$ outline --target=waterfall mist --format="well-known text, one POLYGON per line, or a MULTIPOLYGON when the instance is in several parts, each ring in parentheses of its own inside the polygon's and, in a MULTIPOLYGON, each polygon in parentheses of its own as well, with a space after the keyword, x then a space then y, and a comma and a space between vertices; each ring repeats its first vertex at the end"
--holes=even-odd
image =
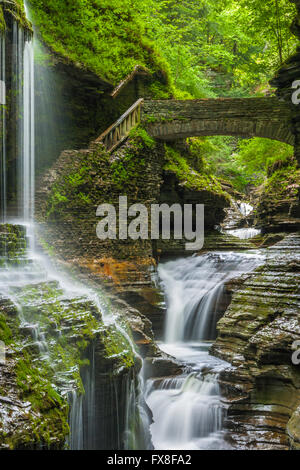
MULTIPOLYGON (((21 329, 28 334, 30 344, 37 352, 39 361, 50 362, 51 340, 44 325, 39 321, 39 309, 43 309, 43 302, 32 309, 30 304, 20 305, 17 293, 29 286, 41 290, 49 285, 61 292, 61 303, 67 305, 72 302, 88 302, 103 320, 102 328, 115 328, 126 340, 129 350, 136 354, 134 346, 126 331, 118 323, 114 314, 106 314, 107 300, 104 295, 94 291, 88 286, 76 283, 67 273, 59 272, 42 250, 29 241, 34 241, 34 211, 35 175, 50 166, 58 157, 61 150, 68 148, 68 143, 77 132, 76 128, 71 129, 70 109, 66 105, 69 96, 62 96, 66 87, 61 75, 56 73, 54 60, 38 40, 34 40, 30 31, 22 29, 13 19, 7 33, 1 36, 0 51, 0 80, 6 81, 9 106, 1 105, 0 123, 1 127, 0 170, 1 222, 15 224, 22 236, 18 257, 13 260, 6 259, 0 266, 0 294, 8 297, 17 309, 21 329)), ((136 371, 120 371, 120 378, 111 374, 112 358, 102 357, 103 351, 96 349, 97 340, 86 349, 86 365, 79 368, 84 392, 72 378, 72 370, 58 371, 57 378, 61 395, 68 398, 70 409, 69 419, 70 433, 65 446, 72 449, 143 448, 147 429, 144 424, 141 383, 136 371)))
POLYGON ((158 270, 165 294, 167 306, 167 317, 165 331, 165 340, 168 344, 183 341, 206 340, 214 340, 216 336, 216 323, 227 307, 223 305, 224 297, 224 285, 226 281, 243 273, 253 270, 257 265, 259 256, 254 254, 224 253, 216 252, 169 262, 160 265, 158 270))
POLYGON ((151 426, 152 439, 155 449, 213 450, 230 448, 224 427, 224 419, 226 415, 226 407, 222 401, 219 385, 219 376, 221 371, 231 366, 225 362, 210 356, 209 351, 212 342, 216 337, 216 329, 217 321, 225 311, 229 302, 225 295, 225 282, 257 267, 263 258, 259 253, 231 253, 213 252, 203 255, 180 259, 161 264, 158 269, 159 278, 165 295, 167 311, 164 343, 160 345, 161 349, 172 356, 191 370, 173 378, 153 379, 148 380, 146 388, 146 402, 152 411, 154 422, 151 426))
POLYGON ((5 48, 6 41, 5 34, 2 33, 0 40, 0 73, 1 93, 0 100, 1 98, 0 107, 1 107, 0 114, 0 133, 1 137, 0 148, 0 184, 1 188, 0 199, 0 222, 4 222, 6 218, 7 206, 7 178, 6 171, 7 173, 6 150, 6 74, 5 67, 6 63, 5 56, 6 55, 5 48))

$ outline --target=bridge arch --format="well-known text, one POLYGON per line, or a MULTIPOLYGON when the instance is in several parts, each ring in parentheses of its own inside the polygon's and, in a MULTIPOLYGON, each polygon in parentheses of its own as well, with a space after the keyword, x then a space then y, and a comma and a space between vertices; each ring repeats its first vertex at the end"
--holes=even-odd
POLYGON ((142 120, 151 136, 162 141, 174 141, 193 136, 211 136, 220 135, 236 136, 248 138, 261 137, 280 141, 291 145, 295 145, 295 137, 292 131, 292 124, 291 109, 285 102, 281 102, 276 98, 242 98, 238 99, 223 98, 219 99, 185 100, 158 100, 154 101, 146 100, 143 105, 142 120))

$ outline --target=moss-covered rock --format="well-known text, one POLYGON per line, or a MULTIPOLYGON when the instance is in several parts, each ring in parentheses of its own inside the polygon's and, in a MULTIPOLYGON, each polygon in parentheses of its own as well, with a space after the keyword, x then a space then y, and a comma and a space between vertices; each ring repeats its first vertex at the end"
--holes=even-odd
MULTIPOLYGON (((69 431, 69 396, 71 392, 83 397, 83 405, 85 401, 85 394, 89 395, 90 378, 86 378, 88 372, 100 375, 102 382, 116 390, 125 379, 130 382, 141 366, 133 350, 129 330, 125 322, 122 330, 118 325, 113 323, 107 328, 103 322, 102 314, 96 301, 85 289, 65 287, 58 281, 48 279, 48 266, 41 262, 29 258, 24 245, 25 228, 7 225, 0 228, 0 233, 5 235, 9 246, 12 238, 17 246, 22 245, 21 256, 25 258, 30 266, 5 263, 0 270, 1 283, 0 292, 0 340, 6 345, 6 362, 0 365, 0 448, 5 449, 60 449, 65 448, 69 431), (96 366, 90 363, 92 356, 86 353, 92 345, 96 351, 96 366)), ((101 397, 95 398, 93 412, 97 413, 102 426, 105 413, 102 406, 101 397)), ((127 397, 125 397, 119 408, 120 416, 126 416, 127 397)), ((10 249, 13 259, 17 259, 20 251, 10 249)), ((88 418, 85 418, 82 433, 89 427, 88 418)))
POLYGON ((300 171, 295 160, 292 159, 284 162, 276 162, 275 166, 269 170, 269 176, 260 189, 260 195, 255 215, 255 223, 263 228, 264 232, 294 231, 300 229, 300 171))
POLYGON ((292 445, 293 450, 300 450, 300 406, 293 414, 291 418, 288 423, 287 429, 291 442, 291 447, 292 445))
POLYGON ((288 422, 300 404, 300 369, 292 363, 293 345, 300 337, 299 311, 300 239, 298 234, 292 234, 268 249, 265 262, 255 271, 239 279, 231 281, 227 287, 232 293, 232 300, 224 316, 218 323, 218 338, 211 351, 215 355, 230 362, 233 366, 222 372, 220 379, 224 393, 228 400, 229 406, 227 425, 231 432, 231 437, 235 446, 250 449, 288 449, 290 445, 289 440, 289 431, 288 422))
POLYGON ((2 0, 0 8, 0 30, 5 31, 6 27, 5 15, 9 15, 21 26, 28 31, 32 32, 32 26, 27 17, 26 16, 23 0, 2 0))
POLYGON ((121 2, 116 0, 110 1, 106 0, 99 2, 87 2, 83 0, 74 0, 70 3, 57 0, 30 0, 33 19, 44 42, 57 54, 77 67, 91 71, 104 80, 116 84, 132 71, 136 65, 146 67, 153 76, 154 83, 157 79, 167 92, 169 84, 168 66, 156 50, 153 44, 148 41, 145 36, 145 25, 141 19, 147 13, 141 10, 140 6, 127 0, 121 2))

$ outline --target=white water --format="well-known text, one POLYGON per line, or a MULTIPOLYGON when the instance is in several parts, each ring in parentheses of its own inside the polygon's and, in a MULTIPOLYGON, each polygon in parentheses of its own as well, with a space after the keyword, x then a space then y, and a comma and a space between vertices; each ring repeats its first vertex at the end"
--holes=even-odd
POLYGON ((7 164, 6 159, 6 113, 5 105, 6 101, 6 89, 5 83, 6 75, 5 66, 6 62, 5 53, 5 45, 6 43, 4 34, 2 34, 0 40, 0 73, 1 87, 0 120, 0 134, 1 138, 0 147, 0 183, 1 187, 0 198, 0 222, 4 221, 6 217, 7 207, 7 195, 6 172, 6 168, 7 164))
POLYGON ((223 429, 223 424, 226 413, 226 407, 222 402, 218 381, 220 373, 231 365, 209 355, 209 349, 216 334, 216 322, 224 312, 224 283, 232 278, 253 270, 263 261, 263 257, 257 252, 239 254, 216 252, 197 257, 186 258, 161 264, 158 271, 166 299, 167 311, 165 342, 159 346, 166 353, 174 357, 191 371, 178 377, 148 380, 146 390, 146 402, 152 411, 154 422, 151 427, 152 439, 155 449, 167 450, 226 449, 230 447, 226 440, 226 434, 223 429))
POLYGON ((230 279, 238 276, 244 272, 248 272, 255 268, 260 257, 258 253, 215 252, 206 254, 200 257, 196 256, 173 261, 160 265, 158 271, 166 297, 167 309, 167 318, 165 332, 165 342, 170 343, 198 340, 212 340, 215 336, 216 320, 222 306, 224 283, 230 279))
POLYGON ((23 96, 23 108, 24 112, 23 117, 23 154, 22 158, 23 162, 23 176, 22 180, 23 186, 22 202, 23 208, 23 218, 25 222, 32 222, 34 217, 34 210, 35 170, 34 166, 35 160, 35 155, 34 114, 34 63, 33 40, 25 40, 24 51, 24 63, 23 96))
MULTIPOLYGON (((34 245, 34 215, 35 143, 34 120, 35 110, 34 55, 32 38, 14 22, 13 28, 12 73, 13 77, 12 90, 13 101, 12 106, 15 116, 16 158, 17 163, 13 180, 17 182, 16 187, 16 199, 10 206, 8 218, 7 211, 7 190, 5 116, 5 112, 1 109, 2 116, 1 123, 1 177, 0 181, 1 191, 1 222, 7 222, 24 226, 30 243, 27 252, 22 259, 18 256, 18 266, 11 266, 10 262, 0 268, 0 291, 14 303, 18 311, 21 329, 29 331, 28 346, 35 346, 40 353, 39 360, 49 361, 49 347, 47 334, 37 320, 33 322, 30 316, 30 310, 19 305, 15 289, 23 286, 55 281, 63 292, 64 299, 77 299, 81 296, 94 303, 101 313, 105 325, 112 325, 119 330, 128 342, 128 349, 134 349, 132 342, 125 330, 119 325, 115 316, 107 307, 108 302, 105 297, 89 288, 78 283, 64 273, 58 271, 51 263, 45 254, 37 251, 34 245)), ((69 397, 70 406, 70 436, 68 442, 70 449, 94 449, 101 446, 97 440, 95 429, 95 354, 93 346, 90 356, 90 367, 86 368, 82 377, 85 388, 85 395, 78 394, 71 380, 72 372, 67 370, 61 374, 61 392, 69 397)), ((133 377, 126 395, 129 410, 136 412, 136 417, 143 412, 135 381, 133 377)), ((0 47, 0 58, 1 74, 0 79, 5 78, 5 37, 2 37, 0 47)), ((117 413, 118 411, 118 399, 113 402, 117 413)), ((129 411, 125 422, 129 425, 129 411)), ((121 436, 120 442, 126 440, 126 436, 121 436)))
POLYGON ((250 239, 255 237, 261 234, 261 230, 260 229, 250 228, 242 228, 240 229, 228 230, 227 229, 225 233, 241 239, 244 240, 250 239))
POLYGON ((243 202, 243 203, 238 204, 238 208, 241 213, 244 217, 246 217, 252 213, 253 209, 254 209, 252 205, 243 202))

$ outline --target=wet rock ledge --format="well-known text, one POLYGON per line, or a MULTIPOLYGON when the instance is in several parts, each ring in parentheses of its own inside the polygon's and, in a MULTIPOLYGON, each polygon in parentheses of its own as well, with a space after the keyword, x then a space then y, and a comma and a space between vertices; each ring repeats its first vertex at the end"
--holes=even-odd
MULTIPOLYGON (((5 346, 6 359, 0 362, 0 449, 62 449, 72 447, 72 441, 76 446, 79 441, 84 448, 121 448, 125 447, 124 432, 129 424, 126 420, 129 395, 137 393, 137 375, 141 365, 132 348, 129 340, 114 323, 108 325, 103 322, 102 306, 85 289, 68 289, 57 274, 50 273, 43 261, 30 256, 25 227, 0 224, 0 340, 5 346), (70 404, 82 407, 74 411, 70 404), (70 426, 77 432, 70 435, 70 426), (76 416, 82 416, 82 422, 77 421, 76 416), (78 434, 82 429, 82 436, 78 438, 78 434)), ((124 320, 122 327, 130 339, 130 333, 124 320)))
POLYGON ((268 250, 265 264, 252 273, 239 280, 231 281, 227 287, 232 291, 232 301, 224 316, 218 323, 218 337, 210 353, 231 363, 232 367, 224 371, 220 377, 224 394, 229 404, 227 426, 232 444, 237 448, 260 449, 300 449, 299 433, 300 425, 300 366, 292 364, 293 344, 300 339, 300 233, 289 235, 268 250))

